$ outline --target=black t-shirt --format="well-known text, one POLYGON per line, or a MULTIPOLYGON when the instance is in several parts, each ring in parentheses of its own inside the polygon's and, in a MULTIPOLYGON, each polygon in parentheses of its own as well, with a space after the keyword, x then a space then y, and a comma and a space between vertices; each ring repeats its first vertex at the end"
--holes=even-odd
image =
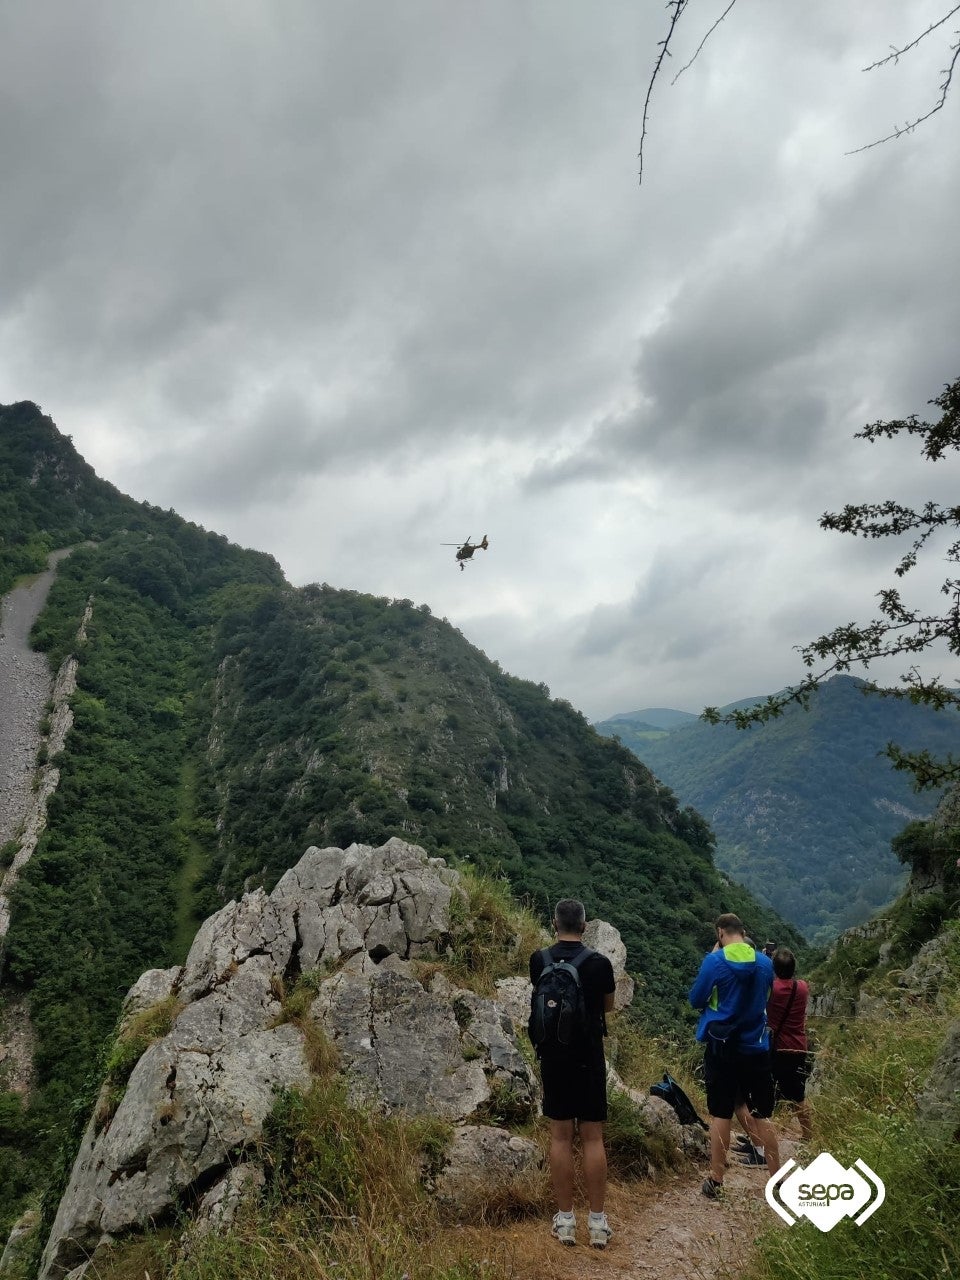
MULTIPOLYGON (((612 964, 608 957, 599 952, 593 952, 578 968, 590 1027, 596 1029, 596 1041, 601 1045, 604 1024, 603 1009, 605 995, 615 992, 616 986, 612 964)), ((560 941, 550 947, 550 955, 554 961, 573 959, 581 951, 583 944, 577 941, 560 941)), ((543 953, 537 951, 530 957, 530 980, 535 985, 544 967, 543 953)))

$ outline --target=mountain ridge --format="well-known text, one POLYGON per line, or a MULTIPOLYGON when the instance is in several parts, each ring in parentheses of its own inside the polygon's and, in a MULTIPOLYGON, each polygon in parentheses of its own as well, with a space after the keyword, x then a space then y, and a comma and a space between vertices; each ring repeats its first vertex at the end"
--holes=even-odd
POLYGON ((52 542, 67 538, 78 545, 60 569, 31 638, 54 666, 75 653, 78 686, 70 701, 75 723, 57 762, 60 782, 48 805, 48 826, 13 895, 0 999, 27 1003, 36 1033, 35 1089, 26 1103, 0 1092, 10 1116, 0 1126, 0 1228, 79 1136, 69 1130, 70 1117, 89 1101, 122 994, 144 969, 175 963, 199 921, 248 888, 273 886, 310 842, 379 844, 393 835, 414 839, 432 855, 455 857, 505 881, 545 919, 554 900, 572 893, 621 929, 643 985, 640 1010, 649 1021, 678 1026, 686 1016, 684 993, 717 911, 729 909, 802 940, 713 865, 710 828, 624 748, 594 733, 581 714, 539 685, 511 677, 426 606, 317 585, 292 588, 271 556, 240 548, 170 512, 128 498, 97 478, 35 404, 0 408, 0 469, 10 486, 0 507, 0 559, 8 578, 33 570, 52 542), (48 478, 40 505, 27 452, 33 440, 48 478), (78 624, 89 608, 85 639, 77 643, 78 624))
MULTIPOLYGON (((629 722, 610 720, 597 725, 600 732, 615 734, 673 788, 683 801, 703 812, 718 834, 717 864, 750 885, 814 941, 827 942, 841 929, 859 924, 897 895, 905 875, 889 843, 906 821, 929 818, 938 797, 914 792, 906 775, 896 772, 882 752, 891 739, 907 747, 925 745, 956 750, 960 745, 960 716, 937 712, 897 699, 867 693, 864 681, 838 674, 811 699, 810 711, 795 706, 767 725, 744 730, 695 722, 657 736, 632 731, 629 722)), ((757 701, 753 699, 731 704, 729 710, 757 701)))

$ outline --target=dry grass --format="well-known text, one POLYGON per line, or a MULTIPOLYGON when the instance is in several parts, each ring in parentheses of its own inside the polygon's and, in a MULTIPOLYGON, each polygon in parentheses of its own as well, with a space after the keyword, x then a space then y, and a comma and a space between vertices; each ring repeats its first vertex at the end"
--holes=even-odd
POLYGON ((459 872, 467 898, 466 903, 454 898, 451 913, 451 955, 445 969, 452 981, 481 995, 494 996, 497 979, 526 974, 530 955, 544 945, 545 935, 539 920, 516 903, 506 882, 494 881, 468 868, 460 867, 459 872))

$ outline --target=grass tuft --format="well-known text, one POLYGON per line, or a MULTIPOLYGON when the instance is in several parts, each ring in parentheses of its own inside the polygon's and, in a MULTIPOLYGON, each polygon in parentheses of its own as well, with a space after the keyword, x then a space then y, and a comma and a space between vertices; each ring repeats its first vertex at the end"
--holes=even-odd
POLYGON ((544 936, 541 924, 532 914, 517 904, 507 883, 489 878, 468 867, 459 867, 459 872, 467 900, 455 896, 451 905, 451 951, 447 971, 453 981, 482 995, 494 996, 496 980, 526 973, 530 955, 543 945, 544 936))

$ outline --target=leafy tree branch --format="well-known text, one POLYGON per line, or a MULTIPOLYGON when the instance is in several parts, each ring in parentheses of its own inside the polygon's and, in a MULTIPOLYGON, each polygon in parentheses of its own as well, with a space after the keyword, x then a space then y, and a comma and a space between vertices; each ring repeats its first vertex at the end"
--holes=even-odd
MULTIPOLYGON (((878 592, 878 616, 866 624, 844 623, 798 650, 809 673, 801 682, 750 708, 723 715, 717 708, 707 708, 702 714, 707 723, 730 723, 741 729, 776 718, 790 705, 806 706, 815 690, 829 677, 893 657, 914 658, 935 647, 960 658, 960 577, 947 576, 939 590, 945 602, 940 612, 909 608, 896 588, 890 587, 878 592)), ((916 537, 893 571, 900 578, 912 569, 930 538, 942 529, 960 530, 960 508, 928 502, 918 511, 893 501, 845 506, 841 512, 822 515, 820 527, 869 538, 897 536, 914 531, 916 537)), ((960 378, 929 403, 943 410, 936 423, 921 422, 917 417, 871 424, 854 437, 874 441, 902 434, 920 436, 923 456, 932 462, 942 459, 948 450, 960 450, 960 378)), ((912 662, 895 689, 882 689, 869 681, 864 691, 902 698, 937 709, 960 708, 960 689, 948 687, 939 676, 928 680, 912 662)), ((937 761, 926 751, 908 753, 889 743, 886 751, 896 768, 912 773, 918 790, 960 780, 960 762, 950 757, 937 761)), ((959 537, 946 550, 947 563, 960 564, 959 537)))

